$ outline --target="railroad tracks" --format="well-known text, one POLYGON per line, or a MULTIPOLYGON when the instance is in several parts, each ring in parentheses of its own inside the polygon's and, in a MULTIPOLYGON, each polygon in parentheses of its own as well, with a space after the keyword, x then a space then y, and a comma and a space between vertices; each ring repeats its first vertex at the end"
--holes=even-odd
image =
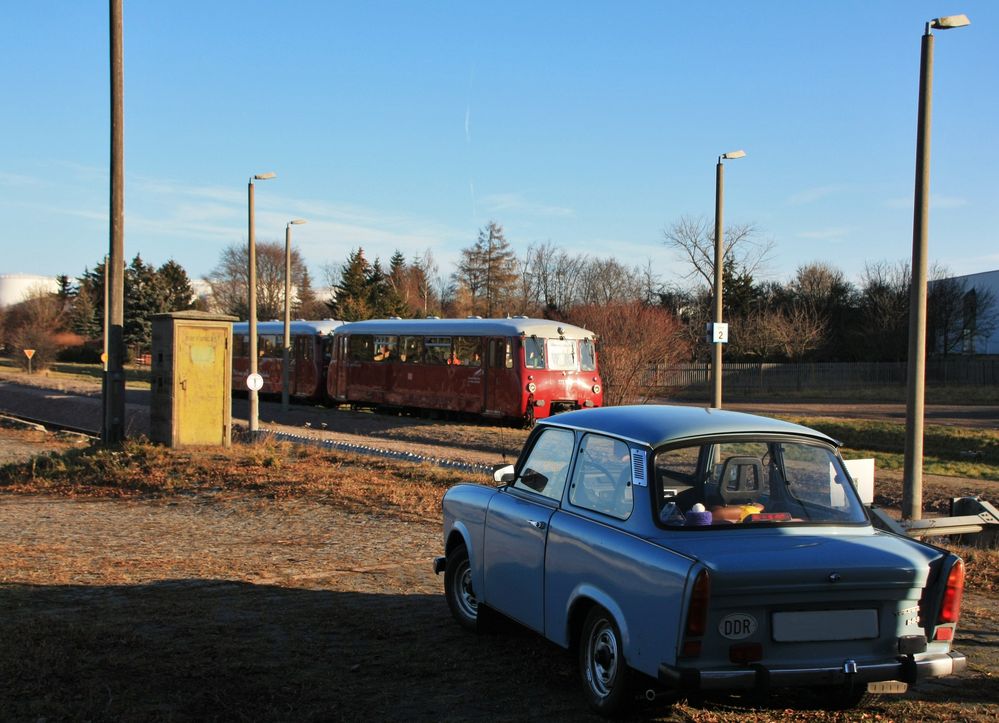
MULTIPOLYGON (((259 438, 268 437, 272 439, 365 455, 421 463, 426 463, 445 468, 467 471, 471 473, 488 475, 492 473, 491 466, 434 456, 422 455, 412 452, 371 445, 300 434, 275 429, 263 428, 257 433, 259 438)), ((17 413, 0 410, 0 417, 42 427, 48 430, 69 432, 95 439, 100 439, 100 431, 17 413)))
POLYGON ((5 410, 0 410, 0 418, 10 419, 15 421, 42 427, 48 430, 69 432, 96 439, 100 439, 100 430, 95 430, 91 428, 86 428, 34 417, 12 412, 5 410))

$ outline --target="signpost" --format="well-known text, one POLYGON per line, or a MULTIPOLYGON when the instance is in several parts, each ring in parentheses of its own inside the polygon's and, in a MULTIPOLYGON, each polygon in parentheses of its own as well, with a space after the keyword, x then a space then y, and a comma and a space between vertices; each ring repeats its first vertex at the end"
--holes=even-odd
POLYGON ((28 362, 28 370, 29 376, 32 372, 32 359, 35 353, 36 349, 23 349, 24 353, 27 358, 28 362))

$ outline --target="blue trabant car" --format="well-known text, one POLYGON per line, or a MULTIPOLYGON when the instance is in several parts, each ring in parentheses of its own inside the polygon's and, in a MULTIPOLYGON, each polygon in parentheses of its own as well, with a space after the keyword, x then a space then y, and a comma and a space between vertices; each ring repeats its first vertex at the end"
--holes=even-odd
POLYGON ((497 612, 576 652, 587 703, 602 714, 617 714, 641 693, 685 695, 719 690, 764 692, 772 688, 805 687, 826 691, 834 705, 856 705, 867 692, 899 692, 918 680, 957 673, 965 668, 965 657, 952 649, 964 581, 963 561, 947 551, 873 527, 832 439, 810 428, 759 416, 700 408, 645 405, 581 410, 542 420, 532 432, 516 464, 496 471, 497 486, 462 484, 449 489, 443 500, 444 556, 434 559, 435 572, 444 572, 445 596, 459 624, 474 631, 497 612))

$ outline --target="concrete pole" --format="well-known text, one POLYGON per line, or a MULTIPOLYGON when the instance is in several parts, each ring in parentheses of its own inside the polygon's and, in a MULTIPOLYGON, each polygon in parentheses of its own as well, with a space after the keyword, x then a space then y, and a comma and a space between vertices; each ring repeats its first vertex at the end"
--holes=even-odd
MULTIPOLYGON (((723 232, 723 196, 724 168, 720 158, 716 166, 716 193, 714 238, 715 242, 714 265, 714 288, 713 319, 714 323, 722 323, 723 309, 723 275, 724 255, 723 232)), ((712 339, 712 361, 711 365, 712 375, 712 397, 711 408, 721 409, 722 405, 722 357, 723 345, 712 339)))
MULTIPOLYGON (((256 294, 256 261, 254 219, 254 180, 251 176, 248 183, 248 308, 249 374, 254 376, 258 371, 258 348, 256 294)), ((249 411, 249 429, 252 435, 258 431, 259 425, 258 415, 259 405, 258 391, 254 389, 248 389, 249 411)))
POLYGON ((125 435, 125 393, 123 319, 124 275, 124 172, 123 89, 123 23, 122 0, 109 0, 110 31, 111 141, 110 166, 110 229, 107 290, 110 305, 106 313, 108 328, 108 359, 103 404, 102 442, 104 446, 113 446, 122 443, 125 435))
POLYGON ((290 334, 290 327, 291 263, 291 225, 290 221, 286 226, 285 251, 284 319, 282 355, 282 410, 286 412, 289 410, 289 382, 290 348, 291 343, 290 334))
POLYGON ((922 38, 919 89, 912 250, 912 274, 910 296, 907 380, 906 431, 904 458, 902 514, 904 519, 919 520, 922 515, 922 480, 925 395, 925 377, 928 249, 927 233, 929 205, 930 128, 931 122, 933 53, 934 40, 928 25, 922 38))

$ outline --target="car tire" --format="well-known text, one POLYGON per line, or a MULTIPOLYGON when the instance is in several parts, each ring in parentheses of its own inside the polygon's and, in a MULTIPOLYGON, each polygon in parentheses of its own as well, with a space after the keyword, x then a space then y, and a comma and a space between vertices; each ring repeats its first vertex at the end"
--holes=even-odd
POLYGON ((594 607, 589 611, 582 628, 578 649, 579 670, 586 700, 592 709, 604 716, 615 716, 625 712, 629 699, 630 677, 623 651, 623 641, 618 626, 610 614, 601 607, 594 607))
POLYGON ((461 626, 468 630, 476 631, 478 627, 478 618, 479 606, 471 582, 471 570, 467 550, 464 545, 458 545, 447 555, 444 580, 446 600, 453 616, 461 626))

